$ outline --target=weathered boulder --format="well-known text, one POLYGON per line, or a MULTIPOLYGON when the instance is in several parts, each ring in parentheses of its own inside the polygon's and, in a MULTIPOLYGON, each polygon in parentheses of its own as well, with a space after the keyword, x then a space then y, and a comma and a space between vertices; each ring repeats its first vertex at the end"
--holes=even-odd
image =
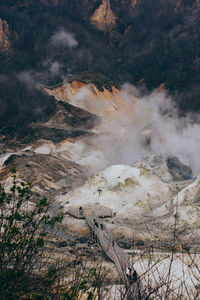
POLYGON ((151 155, 143 158, 138 161, 134 164, 135 167, 144 168, 148 170, 153 174, 155 174, 162 178, 162 180, 168 182, 172 180, 177 181, 185 180, 193 178, 192 177, 192 169, 188 166, 187 166, 182 163, 181 162, 178 157, 171 157, 165 158, 159 155, 151 155))
POLYGON ((182 227, 199 228, 200 222, 200 175, 194 182, 186 187, 182 190, 174 197, 161 207, 156 209, 153 213, 156 216, 163 219, 164 224, 170 226, 174 226, 176 217, 176 227, 182 227))

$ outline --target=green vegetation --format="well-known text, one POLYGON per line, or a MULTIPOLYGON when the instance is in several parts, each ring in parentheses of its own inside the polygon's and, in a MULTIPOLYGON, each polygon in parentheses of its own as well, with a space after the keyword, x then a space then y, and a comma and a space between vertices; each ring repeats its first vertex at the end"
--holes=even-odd
MULTIPOLYGON (((45 246, 48 238, 47 234, 48 230, 58 222, 62 222, 62 216, 58 215, 50 216, 48 212, 48 203, 47 198, 35 199, 31 189, 31 182, 18 182, 16 176, 16 171, 13 167, 12 173, 13 180, 9 191, 0 183, 0 299, 5 300, 19 300, 23 299, 28 300, 79 300, 84 295, 84 299, 89 300, 96 299, 103 300, 113 286, 112 273, 96 257, 90 265, 88 259, 74 254, 73 259, 68 261, 64 259, 59 261, 53 261, 52 250, 45 246)), ((178 234, 177 222, 178 213, 176 210, 174 225, 174 240, 169 243, 169 252, 154 252, 153 244, 139 252, 135 253, 133 263, 144 267, 140 276, 142 283, 144 283, 144 294, 140 295, 136 299, 182 299, 184 290, 185 299, 199 299, 200 294, 199 285, 200 281, 199 258, 199 254, 190 253, 190 246, 189 239, 186 244, 181 244, 178 234), (180 267, 183 271, 183 279, 175 277, 172 271, 173 262, 177 263, 176 252, 180 262, 180 267), (190 284, 185 276, 192 276, 196 280, 190 284)), ((129 292, 129 287, 125 287, 119 290, 119 296, 115 299, 125 299, 129 292)), ((154 234, 154 239, 158 237, 154 234)), ((141 205, 138 201, 137 205, 141 205)))
POLYGON ((57 223, 62 221, 62 215, 56 215, 50 216, 48 212, 49 206, 47 198, 36 199, 31 189, 31 182, 26 183, 17 181, 15 167, 12 171, 13 182, 8 192, 4 186, 0 183, 0 299, 5 300, 17 300, 21 299, 34 300, 48 300, 53 299, 72 300, 77 299, 80 294, 86 293, 87 300, 96 299, 96 290, 91 288, 91 282, 95 282, 97 275, 96 269, 94 268, 88 270, 77 260, 75 268, 73 262, 61 260, 52 262, 53 257, 52 250, 45 246, 47 242, 49 230, 57 223), (73 280, 66 282, 66 273, 73 263, 73 270, 76 276, 73 280))
POLYGON ((62 216, 51 216, 47 213, 48 209, 48 203, 47 198, 43 197, 42 199, 37 200, 35 204, 29 201, 34 201, 31 189, 31 183, 17 182, 15 169, 13 169, 13 182, 10 191, 6 192, 4 186, 0 184, 0 283, 0 299, 42 299, 37 297, 44 295, 51 294, 51 289, 56 280, 57 270, 54 266, 45 267, 44 263, 48 259, 44 250, 45 238, 48 228, 58 222, 62 222, 62 216))

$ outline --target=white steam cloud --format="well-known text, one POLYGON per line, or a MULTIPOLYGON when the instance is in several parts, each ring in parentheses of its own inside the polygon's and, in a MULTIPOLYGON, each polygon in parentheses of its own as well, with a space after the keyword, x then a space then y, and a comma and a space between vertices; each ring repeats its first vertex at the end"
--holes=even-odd
MULTIPOLYGON (((172 103, 171 98, 167 96, 166 92, 153 91, 150 95, 143 97, 139 97, 135 109, 134 115, 132 120, 128 119, 124 114, 123 118, 123 122, 117 122, 117 120, 113 123, 112 134, 108 137, 101 136, 101 141, 104 145, 108 145, 108 138, 109 138, 112 151, 109 150, 106 154, 111 153, 109 160, 113 160, 117 159, 121 162, 130 164, 136 161, 142 157, 151 154, 159 154, 165 157, 172 156, 177 156, 184 164, 191 166, 194 175, 200 174, 200 165, 199 161, 200 147, 200 125, 196 122, 195 124, 191 115, 183 118, 179 118, 177 110, 172 103), (118 128, 122 127, 124 133, 119 139, 116 139, 116 132, 120 132, 118 128)), ((131 94, 139 96, 139 92, 134 86, 130 90, 130 85, 126 85, 122 88, 121 95, 125 96, 127 101, 131 101, 131 94)))
POLYGON ((76 96, 71 96, 70 100, 71 104, 84 108, 91 112, 96 114, 102 117, 102 125, 100 133, 96 139, 96 150, 100 151, 104 154, 105 160, 112 164, 119 164, 121 163, 132 164, 141 158, 148 155, 157 154, 167 157, 172 156, 176 156, 185 164, 192 168, 194 176, 200 174, 200 165, 199 161, 200 149, 200 116, 195 115, 195 121, 193 116, 179 117, 178 111, 173 104, 172 99, 168 96, 166 91, 162 91, 154 90, 150 95, 141 96, 139 90, 135 87, 129 84, 125 84, 122 88, 120 92, 119 98, 123 99, 123 108, 125 107, 125 103, 128 102, 127 109, 121 109, 118 102, 117 113, 114 114, 114 119, 111 115, 111 111, 116 111, 116 102, 110 98, 110 100, 98 97, 94 105, 94 96, 91 100, 90 92, 83 88, 76 96), (130 106, 131 102, 134 106, 134 112, 130 113, 130 106), (109 121, 105 116, 111 116, 109 121), (110 108, 113 104, 113 110, 110 108), (137 96, 137 101, 134 100, 137 96))
POLYGON ((78 46, 78 42, 75 38, 73 34, 63 29, 62 29, 57 32, 51 37, 51 43, 55 46, 67 46, 71 48, 78 46))
POLYGON ((50 70, 51 74, 56 75, 60 73, 60 68, 61 66, 59 62, 55 61, 56 62, 52 62, 50 65, 50 70))
MULTIPOLYGON (((20 72, 22 73, 17 74, 17 78, 18 77, 20 81, 24 82, 24 83, 28 88, 33 89, 41 89, 42 85, 40 81, 35 78, 37 77, 35 72, 33 71, 26 71, 24 72, 20 72)), ((38 76, 40 75, 38 72, 38 76)))

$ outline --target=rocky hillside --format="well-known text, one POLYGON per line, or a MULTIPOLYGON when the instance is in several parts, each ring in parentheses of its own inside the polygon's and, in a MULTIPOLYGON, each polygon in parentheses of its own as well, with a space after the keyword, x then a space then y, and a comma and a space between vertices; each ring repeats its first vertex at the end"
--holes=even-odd
MULTIPOLYGON (((10 1, 2 0, 0 16, 0 53, 1 57, 0 64, 2 74, 19 73, 28 71, 35 75, 38 83, 54 84, 70 74, 86 71, 104 74, 108 77, 120 83, 128 81, 134 84, 144 84, 151 90, 162 84, 174 95, 174 99, 184 111, 199 110, 199 61, 200 55, 199 48, 199 1, 195 0, 190 1, 134 0, 81 0, 68 1, 61 0, 57 1, 45 0, 38 1, 26 0, 22 1, 14 0, 10 1)), ((1 102, 3 97, 0 92, 1 102)))
POLYGON ((9 1, 2 0, 0 16, 0 101, 1 105, 0 118, 0 178, 9 186, 11 179, 11 167, 16 166, 19 180, 33 181, 36 194, 47 193, 54 207, 61 205, 64 211, 70 205, 80 205, 101 203, 115 210, 116 216, 110 226, 117 230, 118 226, 124 224, 120 230, 132 234, 133 230, 141 237, 141 233, 149 239, 144 227, 148 225, 154 234, 154 240, 166 230, 166 238, 171 238, 176 200, 180 197, 180 231, 186 227, 188 234, 198 226, 198 193, 199 180, 190 185, 193 176, 199 174, 198 160, 200 147, 198 118, 199 102, 199 61, 200 57, 199 32, 199 1, 123 0, 64 1, 42 0, 37 2, 29 0, 19 1, 15 0, 9 1), (195 117, 186 116, 187 111, 196 113, 195 117), (191 215, 190 222, 186 219, 187 213, 191 215), (127 81, 137 86, 129 85, 127 81), (174 104, 178 104, 178 111, 174 104))
MULTIPOLYGON (((143 160, 137 162, 138 167, 134 167, 127 165, 114 165, 91 177, 89 177, 85 184, 67 193, 57 197, 57 201, 61 204, 64 212, 68 211, 69 207, 92 207, 97 209, 100 204, 113 210, 112 222, 109 218, 106 221, 115 238, 123 240, 132 239, 147 241, 154 241, 166 242, 173 239, 174 231, 174 225, 177 220, 177 233, 184 243, 189 238, 197 244, 199 207, 198 203, 199 195, 199 177, 194 182, 191 178, 191 170, 184 165, 176 158, 171 158, 171 165, 167 165, 167 161, 161 157, 156 156, 144 159, 151 161, 151 169, 148 169, 150 162, 146 167, 142 166, 143 160), (179 180, 175 180, 169 175, 174 173, 179 174, 179 180), (193 236, 189 236, 193 229, 193 236), (178 216, 176 220, 176 212, 178 216)), ((63 223, 73 232, 79 232, 79 227, 84 225, 76 223, 73 228, 74 220, 66 216, 63 223)))
MULTIPOLYGON (((136 97, 132 97, 133 103, 128 103, 123 97, 118 89, 114 85, 109 86, 107 81, 107 87, 102 87, 98 89, 94 83, 88 84, 77 80, 73 80, 65 85, 53 88, 43 87, 43 90, 33 91, 33 99, 38 95, 43 95, 44 99, 43 105, 47 105, 48 101, 52 101, 52 110, 49 112, 42 111, 35 115, 34 123, 27 119, 23 120, 20 114, 16 115, 10 116, 10 124, 2 120, 1 139, 1 156, 0 161, 1 169, 0 173, 1 179, 10 182, 11 168, 15 166, 18 172, 18 176, 23 180, 33 182, 39 192, 45 192, 56 194, 68 191, 72 188, 77 186, 85 181, 88 175, 104 167, 109 163, 105 157, 103 149, 99 148, 99 142, 98 138, 103 134, 109 134, 112 123, 120 119, 120 115, 123 114, 131 119, 134 113, 136 97)), ((116 138, 120 136, 120 132, 116 132, 116 138)), ((123 125, 123 118, 119 124, 123 125)))
MULTIPOLYGON (((128 144, 132 165, 123 164, 119 165, 112 163, 124 161, 118 153, 119 149, 126 148, 125 142, 130 142, 132 138, 129 134, 129 128, 136 128, 141 135, 142 149, 148 153, 152 153, 150 142, 143 142, 144 135, 148 128, 140 126, 148 116, 149 112, 142 108, 142 114, 138 114, 138 105, 141 105, 142 99, 130 94, 127 102, 126 94, 119 90, 114 85, 99 88, 93 83, 88 84, 76 79, 65 84, 52 87, 43 87, 46 99, 52 99, 54 107, 49 115, 30 123, 26 123, 17 130, 9 131, 8 127, 2 128, 1 141, 0 174, 1 179, 7 187, 11 184, 12 178, 11 168, 16 167, 18 180, 29 181, 33 182, 35 195, 45 194, 50 198, 52 207, 56 209, 60 207, 65 213, 69 206, 91 206, 103 205, 112 209, 115 215, 109 227, 117 239, 129 239, 134 235, 136 239, 158 241, 165 230, 165 241, 172 239, 176 206, 176 199, 180 199, 179 207, 180 217, 179 230, 188 236, 192 230, 197 230, 199 210, 198 206, 199 188, 199 180, 193 182, 191 168, 181 163, 179 159, 174 157, 163 157, 159 155, 150 155, 135 162, 135 148, 139 147, 139 143, 128 144), (153 233, 150 237, 147 228, 153 233), (192 218, 187 219, 188 212, 192 218)), ((85 221, 77 222, 67 216, 64 220, 62 228, 62 234, 89 234, 85 221)), ((161 120, 165 121, 168 116, 160 116, 161 120)), ((173 123, 173 118, 168 122, 173 123)))

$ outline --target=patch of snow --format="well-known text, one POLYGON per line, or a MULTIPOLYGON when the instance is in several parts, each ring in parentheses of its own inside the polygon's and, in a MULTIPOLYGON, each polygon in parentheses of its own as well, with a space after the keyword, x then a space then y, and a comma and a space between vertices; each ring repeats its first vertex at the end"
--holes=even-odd
POLYGON ((16 154, 16 155, 21 153, 23 152, 31 149, 31 146, 29 146, 25 148, 15 152, 16 151, 9 152, 5 154, 0 156, 0 167, 2 167, 4 163, 11 155, 16 154))
POLYGON ((33 149, 31 148, 33 147, 29 146, 25 148, 21 151, 27 151, 33 149))
POLYGON ((27 150, 30 150, 31 147, 29 147, 31 146, 27 147, 18 151, 14 152, 16 151, 10 150, 12 152, 8 152, 5 154, 0 156, 0 167, 2 167, 4 163, 11 155, 15 154, 19 154, 27 150))
POLYGON ((88 167, 90 174, 93 174, 105 168, 108 164, 108 162, 101 151, 96 150, 94 145, 90 145, 87 140, 80 140, 73 142, 69 140, 66 141, 61 143, 56 147, 55 152, 58 156, 69 159, 83 166, 88 167))
POLYGON ((66 157, 72 161, 76 161, 75 162, 82 156, 82 152, 83 152, 86 146, 84 142, 82 141, 77 141, 73 142, 69 140, 62 142, 61 142, 56 148, 55 152, 60 156, 64 158, 66 158, 66 157))
POLYGON ((42 145, 34 150, 35 153, 44 154, 51 154, 55 149, 55 145, 52 143, 46 143, 42 145))
POLYGON ((95 151, 91 152, 88 156, 86 156, 76 161, 78 164, 89 167, 94 170, 93 171, 93 172, 106 168, 106 167, 108 164, 108 163, 105 158, 102 152, 93 150, 95 151))
POLYGON ((6 154, 1 156, 0 159, 0 167, 2 167, 5 161, 13 154, 15 153, 8 153, 6 154))

